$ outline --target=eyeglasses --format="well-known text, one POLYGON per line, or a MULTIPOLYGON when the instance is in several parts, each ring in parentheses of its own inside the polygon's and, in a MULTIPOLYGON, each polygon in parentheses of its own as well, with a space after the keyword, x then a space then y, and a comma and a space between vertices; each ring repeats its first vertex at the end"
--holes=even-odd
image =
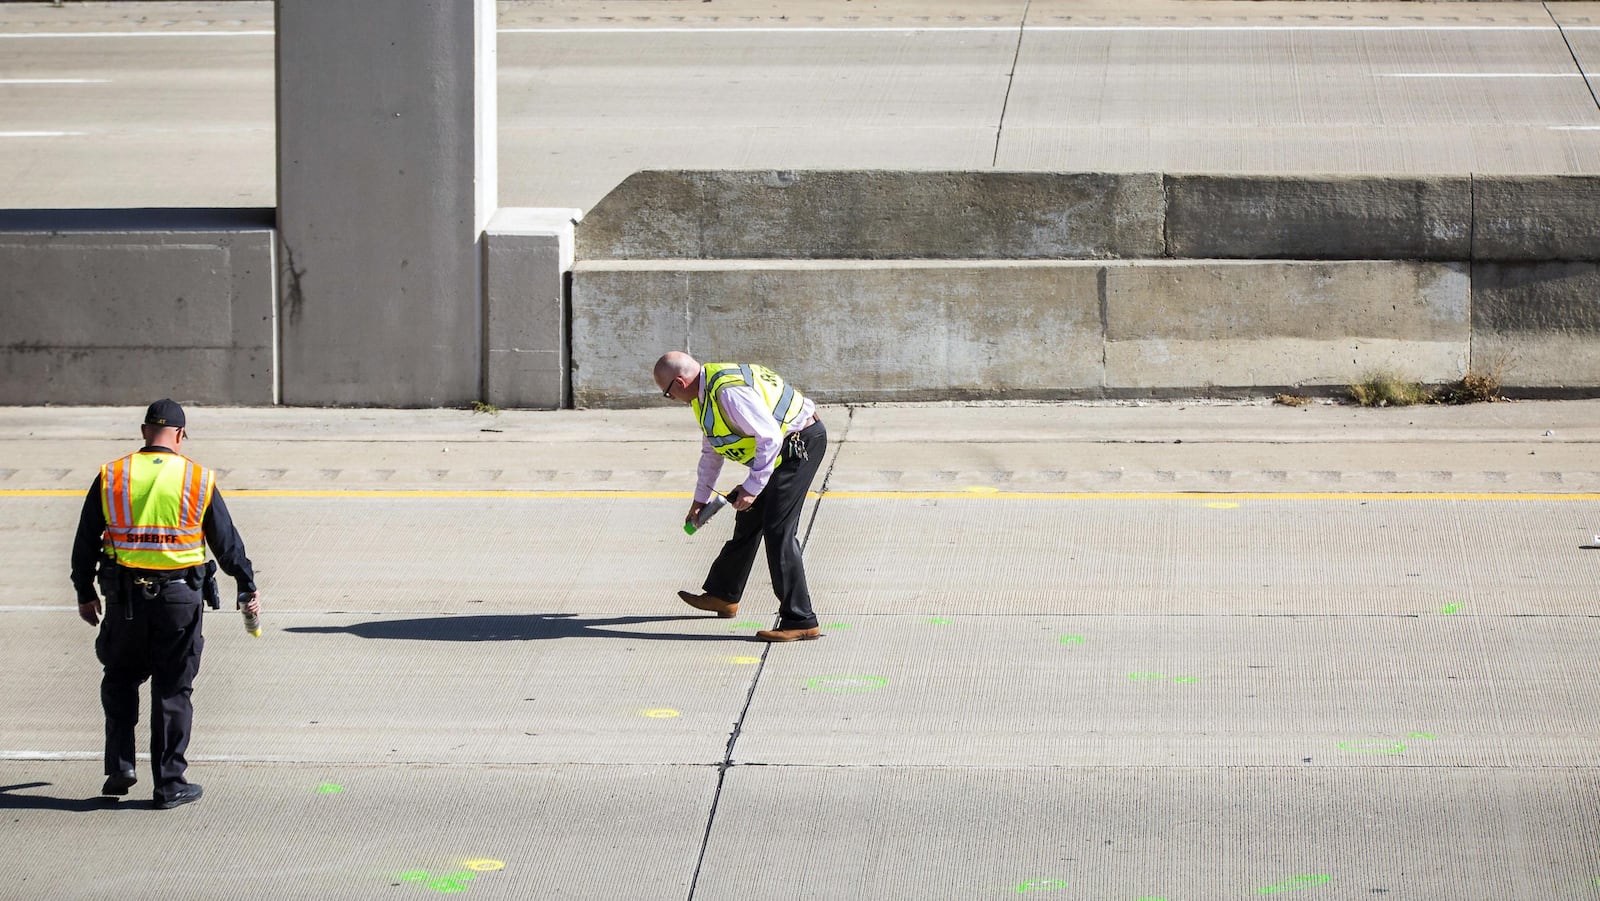
POLYGON ((669 399, 671 398, 671 392, 673 387, 679 379, 675 378, 668 382, 662 396, 669 399))

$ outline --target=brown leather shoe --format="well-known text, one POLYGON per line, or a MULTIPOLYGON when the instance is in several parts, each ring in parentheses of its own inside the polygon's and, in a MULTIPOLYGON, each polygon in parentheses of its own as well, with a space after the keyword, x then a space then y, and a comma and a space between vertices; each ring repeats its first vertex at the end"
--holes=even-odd
POLYGON ((820 638, 820 628, 814 627, 805 629, 799 628, 791 629, 761 630, 756 633, 756 637, 762 640, 770 642, 788 642, 800 640, 810 640, 820 638))
POLYGON ((679 591, 678 595, 683 601, 696 609, 715 613, 720 618, 732 618, 736 616, 739 608, 738 603, 726 601, 719 597, 709 594, 695 594, 685 591, 679 591))

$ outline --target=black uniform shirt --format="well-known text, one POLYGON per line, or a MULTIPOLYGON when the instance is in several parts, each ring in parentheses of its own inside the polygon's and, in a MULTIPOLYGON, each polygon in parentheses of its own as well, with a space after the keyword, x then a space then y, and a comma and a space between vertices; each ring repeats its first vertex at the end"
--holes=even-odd
MULTIPOLYGON (((103 559, 104 533, 107 525, 101 503, 101 478, 97 476, 88 492, 81 514, 71 556, 71 579, 77 594, 79 604, 95 603, 98 599, 95 589, 96 565, 103 559)), ((226 507, 220 489, 214 488, 202 522, 205 539, 222 570, 236 580, 239 592, 254 592, 256 588, 252 565, 245 552, 245 548, 226 507)), ((176 453, 170 449, 158 446, 145 446, 140 452, 176 453)))

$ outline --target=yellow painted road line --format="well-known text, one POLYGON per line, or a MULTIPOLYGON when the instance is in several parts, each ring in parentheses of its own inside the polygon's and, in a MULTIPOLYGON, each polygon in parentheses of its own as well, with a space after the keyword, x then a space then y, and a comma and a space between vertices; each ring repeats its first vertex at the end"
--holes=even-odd
MULTIPOLYGON (((1389 492, 1036 492, 1002 491, 985 487, 963 490, 919 491, 828 491, 826 497, 833 499, 910 500, 960 500, 1079 501, 1124 500, 1287 501, 1600 501, 1600 493, 1389 492)), ((684 491, 591 490, 395 489, 263 489, 229 488, 226 495, 258 498, 351 499, 689 499, 692 494, 684 491)), ((0 498, 39 497, 83 497, 86 489, 0 489, 0 498)), ((823 496, 812 491, 807 495, 814 499, 823 496)))
POLYGON ((1537 501, 1600 500, 1600 494, 1560 493, 1418 492, 1213 492, 1200 491, 1180 492, 1021 492, 986 489, 971 489, 962 491, 829 491, 826 496, 832 499, 968 499, 1045 500, 1196 500, 1219 501, 1304 500, 1456 500, 1467 501, 1498 500, 1537 501))

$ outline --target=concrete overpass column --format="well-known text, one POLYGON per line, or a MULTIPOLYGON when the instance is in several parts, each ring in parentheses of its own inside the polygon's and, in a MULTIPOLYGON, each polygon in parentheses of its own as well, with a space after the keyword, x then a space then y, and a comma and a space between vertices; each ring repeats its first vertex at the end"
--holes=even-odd
POLYGON ((386 0, 362 3, 327 0, 276 0, 278 208, 283 403, 305 405, 448 406, 481 398, 484 363, 484 310, 480 242, 496 205, 495 0, 386 0))

